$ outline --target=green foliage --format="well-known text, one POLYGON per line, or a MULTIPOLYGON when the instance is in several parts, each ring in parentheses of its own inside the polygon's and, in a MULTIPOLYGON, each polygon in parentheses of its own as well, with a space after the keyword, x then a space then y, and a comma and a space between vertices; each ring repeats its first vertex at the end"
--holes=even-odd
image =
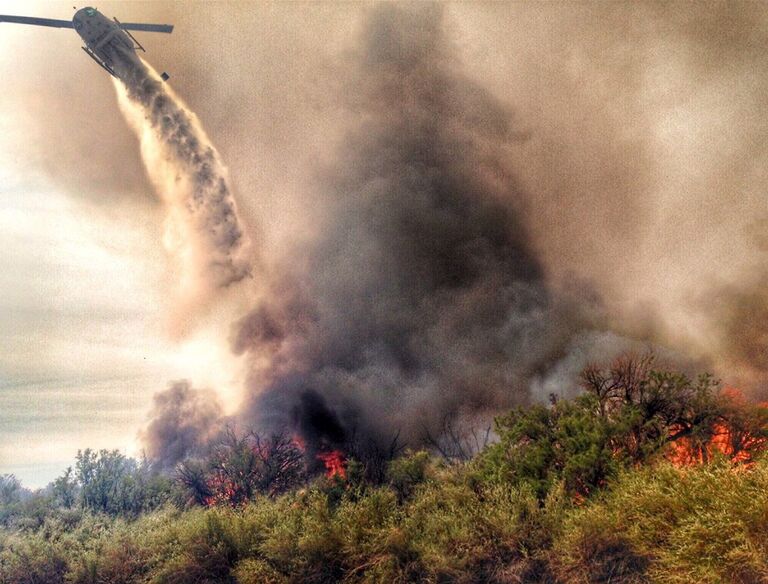
POLYGON ((22 489, 20 481, 12 474, 6 474, 4 475, 0 475, 0 505, 9 505, 19 502, 21 497, 22 489))
MULTIPOLYGON (((0 531, 0 583, 170 583, 207 582, 211 583, 440 582, 760 582, 768 573, 768 462, 760 461, 751 469, 737 472, 726 460, 682 470, 665 463, 619 471, 609 487, 585 503, 576 505, 557 482, 542 501, 529 486, 512 487, 499 481, 479 481, 473 469, 458 465, 433 467, 405 498, 393 486, 371 487, 364 494, 343 495, 335 504, 319 485, 277 498, 258 497, 240 508, 216 507, 180 511, 169 508, 146 513, 133 522, 64 508, 59 515, 46 517, 40 528, 18 532, 0 531)), ((401 466, 420 466, 422 454, 401 466)))
POLYGON ((595 571, 597 558, 605 571, 636 570, 635 579, 644 571, 646 581, 673 583, 696 582, 708 583, 731 582, 752 583, 767 581, 768 571, 768 461, 762 459, 750 470, 734 472, 733 466, 721 458, 716 464, 679 469, 669 464, 636 469, 622 474, 613 487, 598 500, 566 518, 563 535, 557 541, 552 554, 565 581, 588 582, 595 571))
POLYGON ((39 535, 35 534, 24 538, 6 537, 0 546, 0 584, 63 584, 68 570, 67 559, 62 549, 52 545, 39 535))
POLYGON ((159 570, 156 580, 159 584, 195 584, 199 583, 224 584, 234 581, 231 571, 238 558, 238 551, 235 530, 229 523, 230 518, 213 511, 197 517, 194 523, 181 533, 182 545, 178 554, 159 570))
POLYGON ((217 481, 235 494, 219 506, 189 506, 175 496, 171 480, 116 452, 79 452, 76 464, 43 491, 31 494, 9 475, 0 479, 0 584, 370 583, 449 582, 526 583, 768 582, 768 459, 759 457, 768 436, 768 410, 723 397, 709 376, 694 381, 674 372, 653 370, 647 360, 624 360, 607 369, 588 368, 584 376, 584 394, 577 399, 512 411, 496 420, 498 440, 470 462, 442 463, 424 451, 407 453, 383 466, 376 462, 376 480, 370 479, 371 464, 349 460, 346 479, 321 477, 309 483, 293 472, 297 453, 291 441, 266 443, 234 436, 218 445, 209 459, 185 465, 191 482, 185 495, 206 505, 216 493, 217 481), (709 463, 677 469, 659 455, 675 440, 684 440, 709 463), (709 441, 724 423, 730 428, 728 456, 751 464, 741 466, 709 449, 709 441))
POLYGON ((62 507, 69 509, 74 506, 77 501, 78 489, 78 483, 74 476, 72 467, 68 467, 62 476, 55 479, 52 485, 52 492, 55 502, 62 507))
POLYGON ((695 381, 678 372, 652 369, 653 356, 640 358, 621 358, 608 369, 589 367, 582 374, 583 395, 571 401, 555 401, 548 407, 542 405, 517 409, 495 420, 499 441, 485 449, 474 464, 481 479, 530 486, 540 499, 545 497, 554 484, 562 482, 567 492, 580 497, 587 497, 603 488, 622 468, 651 462, 665 452, 670 443, 684 440, 694 459, 706 461, 709 457, 713 438, 727 426, 731 442, 727 453, 734 458, 743 454, 753 455, 768 443, 768 413, 720 394, 718 384, 711 376, 702 375, 695 381))
POLYGON ((387 480, 398 496, 398 502, 402 502, 410 497, 414 492, 417 486, 424 482, 427 477, 428 468, 430 463, 430 455, 425 451, 418 451, 420 452, 411 453, 391 461, 388 466, 387 473, 387 480))
POLYGON ((619 358, 608 368, 590 366, 582 372, 582 386, 586 394, 595 397, 596 415, 612 425, 612 449, 618 456, 636 464, 648 461, 666 447, 668 443, 685 438, 694 449, 705 452, 718 424, 726 421, 728 401, 721 396, 718 383, 711 375, 703 374, 694 381, 683 373, 653 368, 654 356, 649 354, 642 357, 626 356, 619 358))
MULTIPOLYGON (((165 503, 169 496, 170 484, 166 478, 151 472, 146 462, 140 464, 116 451, 101 450, 97 452, 87 449, 78 452, 76 460, 76 480, 80 487, 79 494, 81 504, 85 509, 110 515, 136 516, 142 512, 156 508, 165 503)), ((66 497, 71 485, 69 468, 58 484, 58 493, 66 497)), ((53 490, 57 491, 55 482, 53 490)))
POLYGON ((612 440, 616 433, 616 427, 603 417, 596 415, 597 399, 592 395, 584 395, 572 402, 560 401, 551 407, 537 406, 527 409, 519 408, 496 420, 500 441, 489 446, 478 458, 476 465, 481 478, 499 483, 526 485, 541 499, 545 498, 555 484, 562 480, 568 492, 587 495, 604 485, 618 470, 621 461, 614 454, 612 440))

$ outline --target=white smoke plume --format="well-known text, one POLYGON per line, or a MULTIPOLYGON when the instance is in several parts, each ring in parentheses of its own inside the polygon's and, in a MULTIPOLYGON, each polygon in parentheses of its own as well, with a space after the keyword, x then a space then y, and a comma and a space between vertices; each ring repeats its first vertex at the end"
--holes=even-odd
POLYGON ((186 322, 209 303, 221 290, 251 275, 250 244, 245 233, 229 183, 227 172, 217 152, 194 114, 148 64, 138 59, 126 59, 122 81, 114 80, 121 111, 140 140, 142 158, 147 173, 166 209, 164 245, 176 263, 177 292, 172 325, 175 333, 182 332, 186 322))

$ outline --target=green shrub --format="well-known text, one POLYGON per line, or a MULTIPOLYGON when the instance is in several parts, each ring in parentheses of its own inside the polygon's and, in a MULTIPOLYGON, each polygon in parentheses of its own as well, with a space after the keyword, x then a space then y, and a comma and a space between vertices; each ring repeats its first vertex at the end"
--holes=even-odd
POLYGON ((736 471, 728 461, 722 459, 714 464, 681 469, 665 464, 626 472, 600 500, 567 518, 562 535, 554 546, 553 557, 557 558, 559 573, 564 576, 580 575, 578 581, 593 581, 586 578, 601 566, 636 570, 637 574, 657 582, 760 582, 768 580, 768 462, 760 461, 753 470, 736 471))
POLYGON ((253 454, 254 443, 232 438, 219 452, 219 477, 229 473, 242 478, 239 495, 219 506, 183 509, 175 505, 169 480, 114 452, 80 453, 76 475, 69 471, 47 491, 21 494, 10 478, 0 509, 0 584, 215 584, 435 583, 673 583, 768 583, 768 459, 758 458, 767 435, 764 411, 734 400, 725 408, 708 376, 695 383, 676 373, 651 371, 648 361, 627 361, 608 370, 589 369, 584 381, 593 388, 577 399, 513 411, 497 420, 499 441, 468 463, 443 464, 424 452, 409 453, 376 469, 377 481, 369 480, 367 466, 350 459, 346 477, 321 478, 280 495, 299 475, 265 474, 277 450, 294 461, 294 446, 283 440, 253 454), (659 455, 677 431, 707 464, 676 469, 659 455), (706 446, 716 423, 733 423, 731 458, 738 453, 737 464, 706 446), (264 489, 254 479, 267 476, 264 489))
POLYGON ((289 581, 286 577, 278 572, 267 563, 261 560, 249 558, 244 560, 237 565, 234 571, 235 578, 238 584, 282 584, 289 581))
POLYGON ((424 451, 411 453, 391 461, 388 466, 387 473, 387 480, 389 485, 395 490, 399 502, 402 502, 413 494, 415 488, 426 480, 428 467, 430 463, 430 457, 428 453, 424 451))
POLYGON ((9 538, 2 542, 2 549, 0 549, 0 584, 64 584, 68 565, 63 551, 36 535, 28 535, 22 538, 9 538))
POLYGON ((560 401, 549 408, 539 405, 527 409, 519 408, 495 420, 500 440, 489 446, 478 458, 475 465, 481 481, 489 481, 501 484, 524 485, 531 489, 540 499, 544 499, 555 483, 563 481, 568 492, 586 496, 603 486, 619 469, 621 462, 615 455, 612 446, 615 429, 609 421, 596 414, 597 400, 593 395, 585 395, 573 401, 560 401))

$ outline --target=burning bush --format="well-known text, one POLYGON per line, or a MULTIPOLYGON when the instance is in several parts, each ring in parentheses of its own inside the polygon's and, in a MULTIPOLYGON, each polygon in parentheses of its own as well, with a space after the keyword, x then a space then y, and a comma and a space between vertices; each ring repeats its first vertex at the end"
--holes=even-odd
POLYGON ((325 477, 330 478, 338 477, 341 479, 346 479, 346 459, 342 451, 338 450, 331 450, 333 451, 323 452, 317 455, 317 458, 322 461, 325 467, 325 477))
POLYGON ((717 455, 724 456, 736 463, 752 465, 757 454, 765 450, 768 443, 768 407, 764 404, 755 405, 748 403, 742 393, 733 388, 728 388, 720 394, 720 411, 718 417, 705 434, 704 438, 683 436, 671 444, 667 457, 676 464, 683 465, 707 462, 717 455))
POLYGON ((743 398, 736 399, 732 392, 720 391, 719 384, 709 375, 700 375, 695 382, 683 373, 653 367, 654 359, 651 354, 642 357, 624 356, 607 368, 589 366, 582 374, 583 395, 572 401, 552 401, 549 407, 541 405, 526 409, 517 409, 497 419, 498 444, 491 445, 479 459, 480 472, 499 480, 529 484, 541 498, 549 491, 553 482, 562 480, 568 492, 583 498, 603 485, 624 466, 635 466, 665 454, 675 462, 707 462, 716 451, 737 463, 748 462, 768 445, 768 409, 748 404, 743 398))
POLYGON ((266 438, 254 432, 239 437, 233 429, 229 428, 218 442, 212 446, 209 457, 204 461, 189 460, 178 466, 177 477, 187 492, 189 503, 206 505, 219 504, 238 506, 251 500, 257 493, 274 496, 296 487, 305 480, 304 453, 298 444, 288 436, 276 434, 266 438))

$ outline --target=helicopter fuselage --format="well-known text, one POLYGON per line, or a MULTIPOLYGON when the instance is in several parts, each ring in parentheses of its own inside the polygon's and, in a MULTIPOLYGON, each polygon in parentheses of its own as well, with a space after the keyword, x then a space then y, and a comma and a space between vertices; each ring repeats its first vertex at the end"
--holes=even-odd
POLYGON ((121 28, 119 22, 109 19, 97 10, 93 8, 87 7, 77 11, 72 20, 74 29, 78 33, 85 43, 84 50, 112 75, 119 76, 116 72, 116 58, 135 55, 135 41, 126 31, 121 28))
MULTIPOLYGON (((122 23, 115 18, 111 20, 94 8, 87 7, 76 11, 71 21, 67 20, 0 14, 0 23, 12 23, 57 28, 74 28, 86 44, 81 48, 98 64, 112 75, 123 78, 130 74, 131 66, 140 63, 136 53, 137 49, 144 51, 143 47, 129 31, 137 31, 161 33, 172 33, 174 26, 166 24, 138 23, 122 23)), ((169 76, 165 72, 161 76, 163 80, 167 80, 169 76)))

